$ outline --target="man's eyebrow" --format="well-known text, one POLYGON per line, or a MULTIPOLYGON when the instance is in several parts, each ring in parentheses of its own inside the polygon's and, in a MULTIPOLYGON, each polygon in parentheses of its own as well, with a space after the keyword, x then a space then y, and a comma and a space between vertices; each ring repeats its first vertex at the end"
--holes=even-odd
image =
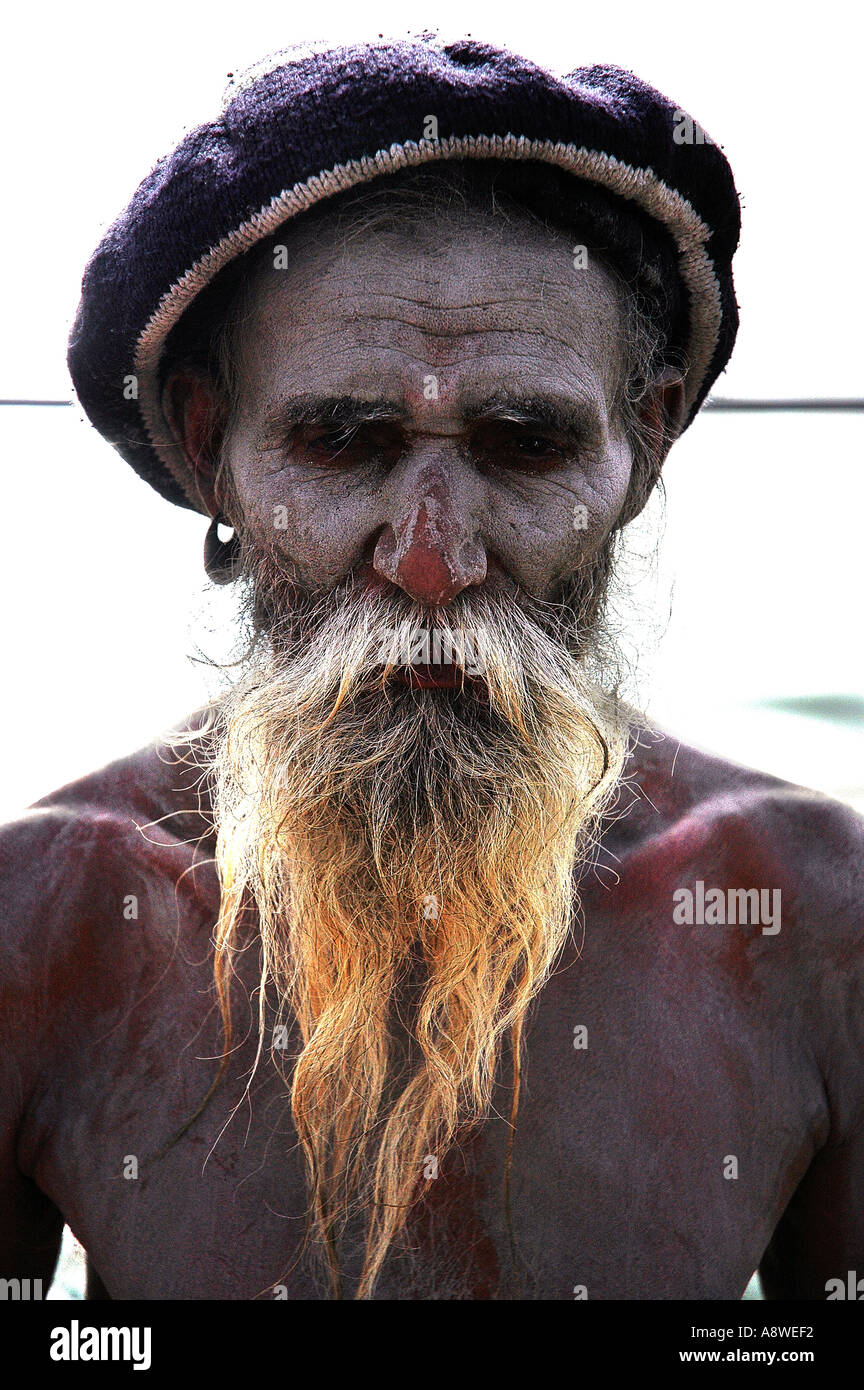
MULTIPOLYGON (((280 401, 267 412, 256 439, 257 447, 262 450, 287 442, 294 429, 306 425, 327 425, 340 429, 351 429, 373 420, 392 420, 408 424, 410 409, 399 400, 386 397, 370 398, 322 393, 304 393, 280 401)), ((598 426, 597 404, 589 399, 558 394, 527 394, 520 392, 499 390, 480 400, 466 404, 461 413, 466 422, 503 421, 528 427, 553 430, 567 436, 584 436, 598 426)))
POLYGON ((385 398, 367 399, 346 395, 305 393, 280 401, 267 412, 255 441, 261 450, 278 442, 284 442, 297 427, 305 425, 328 424, 338 428, 350 428, 374 419, 399 419, 404 412, 397 402, 385 398))
POLYGON ((585 435, 599 425, 598 405, 590 399, 553 394, 527 394, 499 391, 468 407, 464 411, 465 419, 474 422, 485 420, 510 422, 529 427, 550 429, 565 435, 585 435))

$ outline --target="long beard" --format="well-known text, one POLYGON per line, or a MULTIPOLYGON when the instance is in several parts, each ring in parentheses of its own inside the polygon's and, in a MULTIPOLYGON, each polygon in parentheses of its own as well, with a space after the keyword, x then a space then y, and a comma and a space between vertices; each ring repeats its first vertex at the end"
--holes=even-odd
POLYGON ((430 1159, 439 1164, 455 1139, 487 1116, 504 1033, 511 1033, 516 1113, 522 1030, 530 1004, 552 971, 578 907, 573 868, 583 861, 624 765, 628 727, 617 701, 590 678, 584 602, 550 606, 507 594, 462 593, 444 610, 424 610, 402 593, 363 593, 351 584, 321 598, 298 594, 266 555, 255 562, 254 610, 267 639, 241 678, 218 703, 212 775, 222 907, 217 928, 216 976, 228 1038, 231 965, 254 905, 262 955, 259 1055, 267 1048, 284 1067, 293 1117, 306 1162, 312 1227, 328 1265, 333 1293, 342 1297, 339 1242, 349 1219, 362 1218, 366 1254, 355 1297, 369 1298, 388 1250, 423 1191, 430 1159), (394 670, 433 627, 442 650, 476 674, 459 689, 417 689, 393 680, 394 670), (294 1036, 293 1057, 273 1041, 294 1036), (267 994, 277 1001, 275 1018, 264 1009, 267 994))

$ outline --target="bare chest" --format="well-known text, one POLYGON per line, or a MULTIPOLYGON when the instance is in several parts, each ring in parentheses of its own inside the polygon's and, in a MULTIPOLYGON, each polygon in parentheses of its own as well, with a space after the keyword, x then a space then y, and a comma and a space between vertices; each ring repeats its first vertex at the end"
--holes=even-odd
MULTIPOLYGON (((507 1180, 509 1069, 505 1062, 490 1118, 442 1155, 428 1155, 420 1179, 421 1197, 384 1266, 375 1297, 387 1299, 739 1298, 817 1144, 824 1119, 817 1080, 807 1071, 801 1039, 749 995, 658 950, 610 956, 609 932, 627 929, 595 917, 592 945, 546 985, 528 1029, 520 1108, 507 1180)), ((153 990, 147 1027, 116 1024, 66 1059, 64 1076, 31 1122, 40 1131, 38 1183, 65 1214, 114 1299, 323 1299, 331 1296, 323 1264, 307 1240, 307 1190, 284 1083, 266 1058, 246 1093, 253 1040, 236 1052, 227 1079, 196 1118, 194 1114, 214 1075, 219 1033, 202 989, 176 975, 173 994, 153 990)), ((342 1252, 348 1297, 363 1259, 360 1225, 346 1232, 342 1252)))

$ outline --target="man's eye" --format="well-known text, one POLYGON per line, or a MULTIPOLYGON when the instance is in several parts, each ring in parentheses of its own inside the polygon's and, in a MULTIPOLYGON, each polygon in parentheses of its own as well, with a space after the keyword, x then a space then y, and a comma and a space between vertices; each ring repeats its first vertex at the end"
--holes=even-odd
POLYGON ((475 433, 472 443, 472 450, 476 457, 488 465, 532 471, 545 471, 561 464, 567 455, 561 443, 548 436, 526 431, 514 430, 512 426, 502 424, 483 427, 475 433))
POLYGON ((308 452, 315 454, 320 454, 331 458, 336 457, 350 446, 359 432, 358 428, 348 429, 344 428, 327 431, 305 440, 305 447, 308 452))
POLYGON ((515 446, 518 451, 529 457, 537 458, 558 452, 556 447, 547 437, 536 435, 528 435, 515 441, 515 446))
POLYGON ((319 462, 333 462, 347 466, 357 466, 367 463, 394 463, 402 449, 401 441, 391 426, 384 424, 361 424, 352 426, 341 426, 315 431, 310 431, 298 441, 299 446, 309 459, 319 462))

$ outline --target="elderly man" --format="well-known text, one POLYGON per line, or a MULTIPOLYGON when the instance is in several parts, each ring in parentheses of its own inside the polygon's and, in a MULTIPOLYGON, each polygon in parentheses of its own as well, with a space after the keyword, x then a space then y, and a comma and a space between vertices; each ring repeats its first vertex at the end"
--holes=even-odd
POLYGON ((90 262, 69 354, 74 383, 90 419, 167 499, 208 514, 207 573, 243 594, 248 646, 227 692, 173 735, 46 798, 4 831, 1 1263, 9 1276, 50 1278, 64 1219, 87 1248, 90 1296, 117 1298, 738 1299, 758 1265, 769 1298, 822 1298, 864 1263, 864 1122, 860 822, 840 804, 664 740, 624 705, 604 603, 622 528, 643 509, 674 438, 691 422, 731 351, 738 321, 730 268, 739 230, 738 200, 724 155, 685 113, 627 72, 595 66, 558 78, 515 55, 472 41, 446 45, 427 35, 407 42, 287 53, 234 86, 220 119, 193 132, 149 176, 90 262))

